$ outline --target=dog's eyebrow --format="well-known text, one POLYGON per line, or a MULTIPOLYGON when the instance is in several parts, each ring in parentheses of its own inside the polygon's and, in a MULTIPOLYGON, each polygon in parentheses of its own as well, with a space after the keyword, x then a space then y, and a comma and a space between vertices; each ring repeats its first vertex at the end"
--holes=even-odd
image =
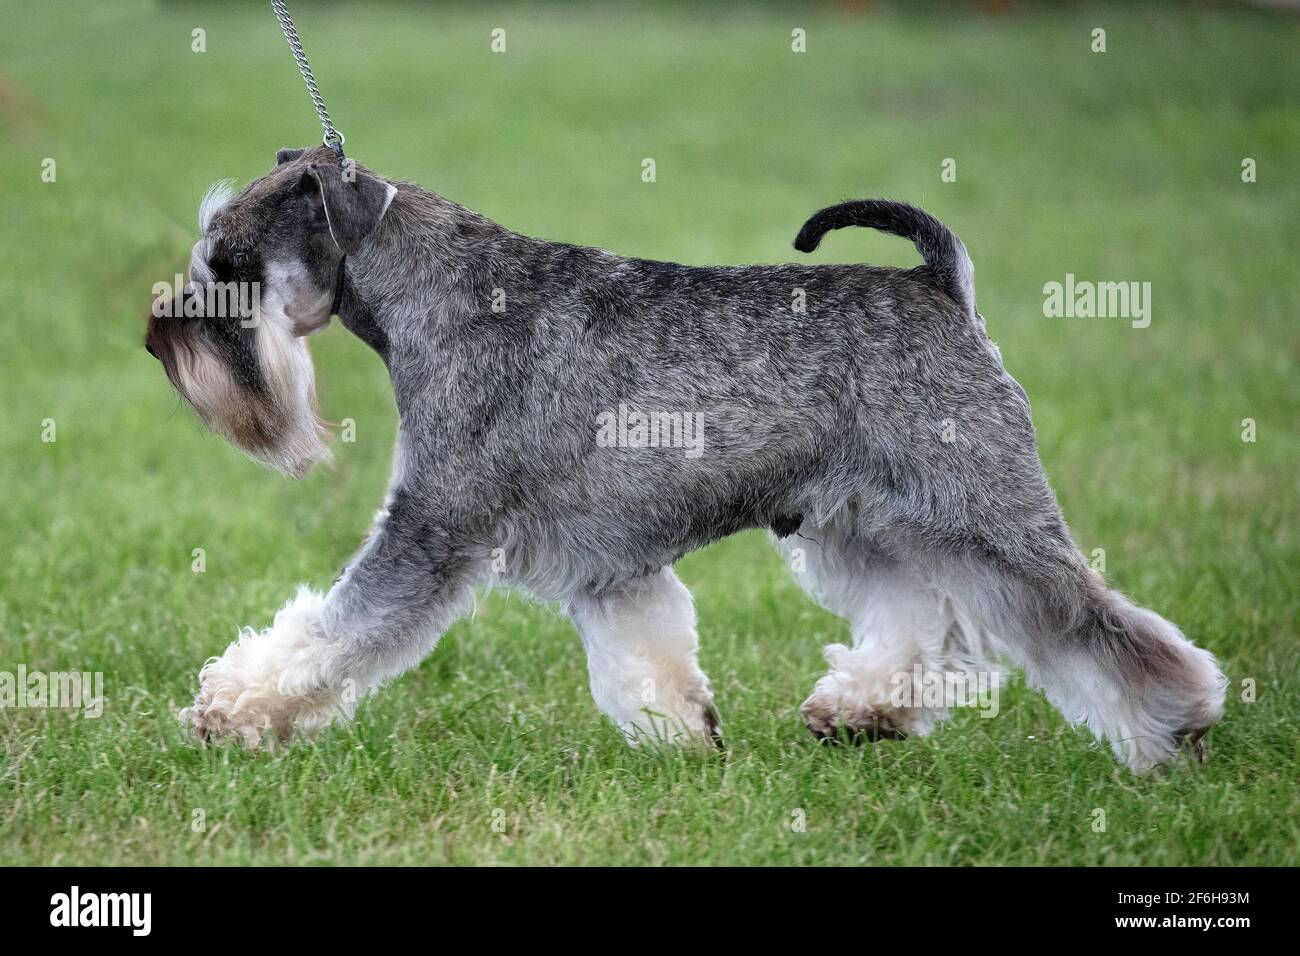
POLYGON ((218 213, 228 204, 234 195, 232 188, 233 180, 225 179, 214 183, 207 191, 200 201, 198 216, 200 231, 206 233, 209 229, 218 213))

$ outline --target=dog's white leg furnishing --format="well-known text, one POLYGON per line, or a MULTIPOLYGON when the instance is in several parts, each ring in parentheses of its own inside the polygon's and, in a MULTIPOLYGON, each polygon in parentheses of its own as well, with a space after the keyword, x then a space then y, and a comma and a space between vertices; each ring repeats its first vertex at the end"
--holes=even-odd
POLYGON ((692 596, 669 567, 655 573, 636 578, 596 594, 586 593, 572 599, 567 607, 582 637, 587 654, 591 691, 598 706, 621 729, 633 745, 646 741, 678 742, 695 738, 718 740, 719 724, 707 678, 697 664, 698 641, 692 596))
POLYGON ((361 696, 417 664, 433 649, 441 633, 472 604, 468 568, 441 559, 437 531, 421 529, 429 538, 420 540, 386 531, 387 512, 359 555, 324 597, 304 586, 276 615, 272 626, 258 633, 247 627, 221 657, 210 659, 200 671, 200 688, 193 705, 181 712, 181 718, 201 737, 235 737, 249 747, 257 747, 270 735, 282 742, 297 734, 310 736, 337 719, 350 719, 361 696))
POLYGON ((924 706, 922 689, 914 684, 918 666, 923 674, 939 674, 946 670, 969 666, 950 602, 942 592, 928 585, 919 575, 872 552, 868 544, 842 528, 805 526, 800 533, 778 541, 801 586, 828 610, 847 619, 851 627, 852 647, 837 643, 826 646, 824 654, 830 667, 800 708, 809 729, 818 737, 835 738, 839 731, 872 739, 926 734, 949 714, 946 707, 924 706))

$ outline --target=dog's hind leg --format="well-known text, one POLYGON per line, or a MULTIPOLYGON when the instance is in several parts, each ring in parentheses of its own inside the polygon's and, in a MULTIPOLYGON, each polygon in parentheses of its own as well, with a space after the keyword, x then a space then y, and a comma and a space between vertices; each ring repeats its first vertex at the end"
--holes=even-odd
MULTIPOLYGON (((835 740, 841 737, 874 739, 926 734, 948 715, 953 695, 932 692, 956 685, 946 676, 962 670, 964 679, 977 658, 946 595, 931 585, 917 570, 879 553, 869 542, 838 526, 816 527, 805 525, 801 531, 777 542, 801 586, 826 609, 849 620, 853 645, 829 644, 823 652, 830 667, 800 708, 805 722, 816 737, 835 740)), ((988 669, 989 678, 997 680, 996 669, 988 669)))
POLYGON ((1108 740, 1116 756, 1138 772, 1171 758, 1186 737, 1200 756, 1203 732, 1221 719, 1227 682, 1212 654, 1188 642, 1176 625, 1107 588, 1100 575, 1088 568, 1061 525, 1060 531, 1043 531, 1027 541, 1004 536, 995 547, 953 561, 949 579, 966 612, 984 623, 1004 652, 1024 668, 1029 685, 1040 688, 1070 722, 1085 724, 1098 739, 1108 740))
POLYGON ((591 692, 599 708, 621 729, 633 746, 643 741, 682 742, 698 738, 721 746, 720 724, 708 680, 697 664, 698 641, 692 596, 670 568, 663 569, 598 591, 585 590, 570 598, 565 605, 580 634, 587 654, 591 692))
POLYGON ((259 633, 246 627, 220 658, 210 659, 200 671, 200 688, 193 705, 181 712, 181 719, 203 738, 234 737, 255 748, 270 734, 284 741, 296 733, 312 734, 338 718, 349 718, 360 698, 383 682, 416 665, 433 648, 442 632, 472 604, 472 567, 457 555, 448 535, 427 523, 393 520, 402 505, 400 494, 358 555, 324 596, 305 587, 276 615, 273 625, 259 633))

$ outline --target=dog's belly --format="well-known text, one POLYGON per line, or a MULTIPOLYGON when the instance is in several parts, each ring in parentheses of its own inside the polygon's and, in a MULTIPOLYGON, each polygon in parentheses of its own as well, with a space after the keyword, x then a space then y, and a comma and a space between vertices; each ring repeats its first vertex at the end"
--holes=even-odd
POLYGON ((744 483, 720 493, 715 489, 686 488, 675 482, 641 480, 634 495, 627 485, 605 496, 586 496, 574 499, 556 489, 544 509, 528 514, 517 512, 504 516, 495 536, 508 542, 506 576, 511 584, 527 588, 544 600, 562 600, 579 590, 597 591, 672 564, 684 555, 745 529, 770 529, 782 538, 797 531, 804 518, 794 501, 797 490, 780 481, 766 487, 744 483))

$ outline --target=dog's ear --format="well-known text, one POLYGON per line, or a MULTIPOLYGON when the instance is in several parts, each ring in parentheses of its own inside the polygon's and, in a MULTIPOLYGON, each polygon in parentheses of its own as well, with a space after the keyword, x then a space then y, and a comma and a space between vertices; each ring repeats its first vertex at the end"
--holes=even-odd
POLYGON ((381 221, 397 191, 391 184, 360 170, 349 159, 340 164, 330 162, 309 164, 305 174, 305 182, 314 184, 319 193, 331 235, 339 249, 345 254, 353 254, 381 221))
POLYGON ((299 158, 307 151, 303 148, 282 148, 276 152, 276 166, 282 165, 287 162, 290 162, 299 158))

